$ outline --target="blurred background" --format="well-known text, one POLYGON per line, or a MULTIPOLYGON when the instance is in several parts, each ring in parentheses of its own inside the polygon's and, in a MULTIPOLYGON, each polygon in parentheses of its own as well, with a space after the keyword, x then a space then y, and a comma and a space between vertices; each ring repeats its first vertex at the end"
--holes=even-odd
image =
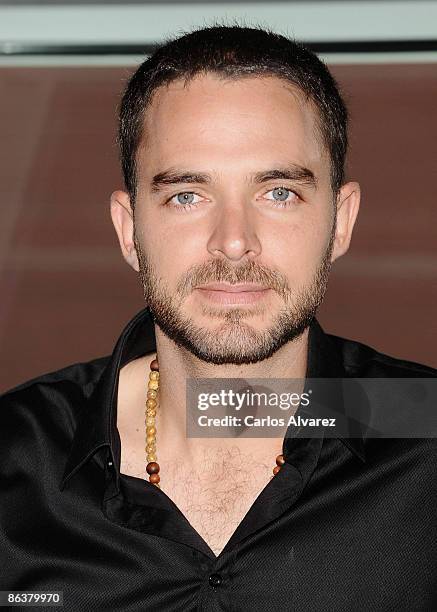
POLYGON ((206 2, 160 1, 107 2, 0 1, 0 392, 38 375, 74 363, 109 354, 124 325, 144 305, 138 277, 122 259, 109 214, 109 193, 123 187, 115 142, 117 105, 127 80, 140 62, 167 36, 215 22, 265 25, 305 42, 327 62, 340 85, 351 114, 348 177, 362 183, 362 204, 349 253, 334 264, 328 294, 317 318, 327 332, 365 342, 386 353, 437 367, 437 79, 437 1, 370 1, 206 2))

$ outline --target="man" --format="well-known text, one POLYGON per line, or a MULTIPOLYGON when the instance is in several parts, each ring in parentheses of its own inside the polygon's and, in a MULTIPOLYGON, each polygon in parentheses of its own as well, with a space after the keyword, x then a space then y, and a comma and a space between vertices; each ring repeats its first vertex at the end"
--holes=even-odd
MULTIPOLYGON (((331 263, 347 251, 359 207, 360 185, 344 181, 347 113, 333 78, 315 55, 286 38, 257 28, 213 27, 192 32, 165 44, 140 66, 129 82, 121 104, 119 140, 126 190, 111 194, 111 214, 125 260, 139 273, 147 306, 126 326, 111 356, 72 366, 23 384, 3 396, 1 410, 1 590, 61 592, 67 610, 371 610, 437 610, 435 439, 375 439, 349 435, 190 438, 186 434, 186 386, 188 379, 427 378, 436 377, 435 369, 385 356, 362 344, 325 334, 314 316, 325 294, 331 263)), ((355 419, 346 415, 352 431, 355 419)))

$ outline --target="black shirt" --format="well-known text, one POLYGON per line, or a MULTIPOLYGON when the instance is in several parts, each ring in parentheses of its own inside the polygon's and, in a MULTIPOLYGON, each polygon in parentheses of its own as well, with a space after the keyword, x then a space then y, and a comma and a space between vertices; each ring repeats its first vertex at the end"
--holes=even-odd
MULTIPOLYGON (((116 426, 116 405, 119 369, 128 362, 156 350, 153 320, 145 308, 125 328, 112 355, 43 375, 2 395, 0 405, 0 590, 63 591, 65 611, 183 611, 200 610, 253 611, 437 611, 437 518, 436 439, 298 438, 284 437, 283 450, 286 462, 278 474, 268 482, 217 558, 166 493, 142 479, 120 474, 120 439, 116 426)), ((433 368, 388 357, 360 343, 325 334, 315 319, 309 333, 307 377, 436 377, 437 373, 433 368)))

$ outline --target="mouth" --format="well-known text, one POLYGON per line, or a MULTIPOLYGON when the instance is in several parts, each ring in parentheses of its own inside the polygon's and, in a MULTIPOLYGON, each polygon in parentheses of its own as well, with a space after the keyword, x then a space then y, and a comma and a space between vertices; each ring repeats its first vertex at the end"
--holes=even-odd
POLYGON ((258 284, 248 283, 232 285, 228 283, 212 283, 205 285, 201 285, 195 288, 195 291, 204 298, 210 301, 224 305, 241 304, 251 304, 265 297, 271 290, 267 287, 258 284))
POLYGON ((232 293, 237 293, 251 291, 260 291, 269 289, 264 286, 258 284, 248 283, 240 284, 218 283, 212 283, 205 285, 200 285, 195 288, 200 289, 218 291, 224 291, 232 293))

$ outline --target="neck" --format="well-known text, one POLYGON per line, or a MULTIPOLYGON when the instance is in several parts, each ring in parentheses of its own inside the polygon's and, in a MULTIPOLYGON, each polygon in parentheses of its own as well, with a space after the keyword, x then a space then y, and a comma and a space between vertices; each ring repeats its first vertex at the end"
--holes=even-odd
POLYGON ((144 447, 145 427, 144 420, 147 385, 151 362, 158 355, 159 367, 159 390, 156 420, 157 438, 157 460, 164 472, 167 464, 183 461, 186 466, 199 466, 208 457, 239 453, 247 457, 252 457, 254 462, 265 462, 269 465, 282 450, 283 437, 273 438, 187 438, 186 433, 186 379, 191 378, 279 378, 304 379, 306 374, 308 341, 308 329, 298 338, 286 344, 269 358, 257 363, 238 366, 234 365, 218 365, 205 363, 175 344, 155 326, 157 352, 135 360, 121 369, 119 379, 117 413, 117 423, 122 445, 122 461, 144 465, 144 447))
MULTIPOLYGON (((162 457, 169 457, 169 454, 178 456, 194 463, 202 459, 206 451, 229 449, 237 446, 241 451, 273 455, 281 452, 282 438, 206 438, 202 440, 186 437, 186 382, 188 378, 287 378, 304 379, 307 365, 308 329, 299 337, 283 346, 269 358, 257 363, 240 365, 227 364, 223 365, 210 364, 200 360, 191 353, 176 345, 155 325, 156 342, 159 365, 159 404, 157 418, 158 438, 158 451, 162 457)), ((147 361, 148 366, 155 355, 147 361)))

